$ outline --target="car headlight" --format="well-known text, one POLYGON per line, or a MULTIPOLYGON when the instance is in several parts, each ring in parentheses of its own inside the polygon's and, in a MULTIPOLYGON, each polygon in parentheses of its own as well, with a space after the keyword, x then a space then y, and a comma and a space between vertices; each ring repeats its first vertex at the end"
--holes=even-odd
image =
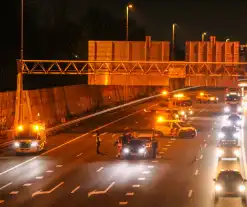
POLYGON ((234 150, 234 154, 238 157, 240 156, 240 151, 238 150, 234 150))
POLYGON ((31 147, 37 147, 38 146, 38 142, 35 141, 31 143, 31 147))
POLYGON ((181 115, 185 115, 185 112, 183 111, 180 112, 181 115))
POLYGON ((224 112, 228 113, 229 111, 230 113, 230 108, 229 107, 225 107, 224 110, 224 112))
POLYGON ((141 148, 137 151, 141 154, 143 154, 145 152, 145 148, 141 148))
POLYGON ((239 126, 241 125, 241 121, 239 120, 235 123, 239 126))
POLYGON ((224 151, 220 149, 217 149, 217 156, 220 157, 224 154, 224 151))
POLYGON ((175 118, 179 118, 179 115, 177 114, 176 113, 175 118))
POLYGON ((213 101, 216 99, 214 97, 210 97, 210 100, 213 101))
POLYGON ((221 132, 218 134, 219 139, 220 138, 224 138, 225 136, 225 134, 221 132))
POLYGON ((189 112, 191 116, 193 113, 194 112, 190 110, 189 112))
POLYGON ((238 112, 242 112, 242 107, 238 107, 237 110, 238 112))
POLYGON ((220 98, 216 98, 217 102, 219 99, 220 98))
POLYGON ((16 148, 20 147, 20 143, 18 142, 14 142, 14 147, 16 148))
POLYGON ((218 184, 215 185, 215 190, 218 192, 222 190, 222 186, 218 184))
POLYGON ((235 132, 233 135, 234 138, 239 138, 240 134, 241 133, 235 132))
POLYGON ((245 187, 244 185, 239 185, 238 189, 240 192, 244 192, 246 188, 245 187))
POLYGON ((130 152, 129 148, 124 148, 123 151, 126 155, 127 154, 130 152))

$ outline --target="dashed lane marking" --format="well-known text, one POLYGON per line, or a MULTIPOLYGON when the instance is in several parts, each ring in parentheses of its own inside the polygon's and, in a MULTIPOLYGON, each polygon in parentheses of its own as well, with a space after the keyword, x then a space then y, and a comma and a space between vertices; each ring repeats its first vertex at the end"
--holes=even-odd
POLYGON ((188 194, 188 197, 191 198, 193 191, 191 189, 188 194))
POLYGON ((54 171, 50 170, 47 170, 46 173, 52 173, 54 171))
POLYGON ((159 152, 159 154, 164 154, 166 152, 161 152, 163 151, 159 152))
POLYGON ((35 195, 40 195, 49 194, 56 190, 57 188, 64 184, 64 182, 62 182, 60 183, 49 191, 40 191, 42 190, 34 192, 32 195, 32 197, 37 196, 35 195))
POLYGON ((201 154, 200 159, 203 159, 203 155, 202 156, 201 154))
POLYGON ((158 160, 154 160, 151 162, 156 163, 158 162, 158 160))
POLYGON ((103 167, 102 167, 98 169, 97 172, 99 172, 105 168, 103 167))
POLYGON ((126 202, 119 202, 119 205, 127 205, 128 204, 127 200, 126 202))
POLYGON ((11 185, 13 183, 11 182, 1 187, 0 190, 2 190, 7 187, 11 185))
POLYGON ((64 165, 56 165, 57 168, 60 168, 64 165))
POLYGON ((149 174, 151 172, 149 171, 143 171, 142 174, 149 174))
MULTIPOLYGON (((156 157, 157 159, 161 159, 161 156, 157 155, 156 157)), ((152 162, 159 162, 157 160, 153 160, 152 162)))
POLYGON ((78 157, 82 155, 84 153, 81 153, 76 156, 77 157, 78 157))
POLYGON ((138 180, 145 180, 147 178, 143 177, 139 177, 141 178, 138 178, 138 180))
POLYGON ((80 186, 77 186, 76 188, 71 191, 71 194, 75 193, 78 189, 79 191, 80 186))
POLYGON ((134 192, 130 192, 126 193, 126 196, 133 196, 134 194, 134 192))
POLYGON ((3 204, 5 201, 4 200, 0 200, 0 204, 3 204))
POLYGON ((43 179, 43 176, 38 176, 34 179, 43 179))
POLYGON ((174 138, 169 139, 175 141, 177 139, 174 138))
POLYGON ((210 135, 209 133, 208 137, 212 136, 210 135))
POLYGON ((148 166, 148 168, 154 168, 154 166, 148 166))
POLYGON ((107 132, 106 132, 101 135, 105 135, 109 133, 107 132))
POLYGON ((112 135, 113 138, 116 134, 115 133, 112 135))
POLYGON ((93 196, 91 195, 96 195, 103 194, 107 193, 110 189, 111 188, 115 185, 115 182, 112 182, 105 190, 101 191, 97 191, 95 190, 88 193, 88 197, 93 196))
POLYGON ((166 147, 170 147, 172 145, 165 145, 166 147))
POLYGON ((204 144, 205 149, 207 146, 207 144, 204 144))
POLYGON ((170 144, 174 142, 172 141, 168 141, 169 144, 170 142, 170 144))
POLYGON ((197 176, 199 172, 200 171, 196 170, 194 175, 197 176))
POLYGON ((27 187, 28 187, 32 185, 31 183, 27 183, 22 186, 27 187))
POLYGON ((141 186, 139 185, 134 185, 131 187, 135 188, 139 188, 141 186))
POLYGON ((9 195, 15 195, 19 194, 19 191, 13 191, 9 193, 11 194, 9 195))

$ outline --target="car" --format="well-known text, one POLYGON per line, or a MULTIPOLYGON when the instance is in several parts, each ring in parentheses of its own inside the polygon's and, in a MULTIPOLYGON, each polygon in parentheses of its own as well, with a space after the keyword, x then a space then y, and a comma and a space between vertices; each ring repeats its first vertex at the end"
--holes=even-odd
POLYGON ((243 112, 243 107, 239 104, 230 104, 224 107, 224 113, 227 114, 231 114, 235 113, 238 114, 242 114, 243 112))
POLYGON ((146 159, 147 158, 156 158, 156 152, 158 145, 158 143, 156 139, 151 135, 143 134, 139 134, 138 136, 133 139, 130 140, 127 144, 123 146, 122 151, 120 156, 122 159, 126 159, 134 157, 142 158, 146 159))
POLYGON ((236 114, 232 114, 228 117, 227 121, 227 125, 229 126, 242 127, 242 120, 240 116, 236 114))
POLYGON ((215 185, 215 203, 217 203, 218 202, 220 197, 239 197, 243 200, 241 201, 246 204, 246 190, 245 183, 246 181, 238 171, 232 170, 221 170, 216 179, 214 179, 215 185))
POLYGON ((208 93, 200 92, 196 97, 196 101, 200 103, 218 103, 219 98, 215 96, 208 93))
POLYGON ((241 99, 241 94, 236 92, 230 92, 226 94, 225 99, 225 103, 228 104, 241 104, 242 98, 241 99))
POLYGON ((158 118, 155 124, 155 130, 163 136, 168 136, 186 138, 193 138, 197 136, 197 130, 191 125, 183 121, 177 120, 166 120, 162 117, 158 117, 158 118))
POLYGON ((218 146, 217 147, 217 152, 218 160, 220 161, 227 158, 227 159, 231 158, 239 160, 240 156, 240 146, 238 146, 238 142, 235 140, 221 140, 218 146))
POLYGON ((234 140, 238 141, 240 137, 240 132, 238 128, 234 126, 224 126, 223 128, 222 126, 220 133, 219 131, 218 138, 221 140, 234 140))
POLYGON ((156 114, 164 117, 167 119, 183 120, 187 120, 187 115, 185 111, 181 110, 178 108, 168 108, 163 110, 157 111, 156 110, 156 114))

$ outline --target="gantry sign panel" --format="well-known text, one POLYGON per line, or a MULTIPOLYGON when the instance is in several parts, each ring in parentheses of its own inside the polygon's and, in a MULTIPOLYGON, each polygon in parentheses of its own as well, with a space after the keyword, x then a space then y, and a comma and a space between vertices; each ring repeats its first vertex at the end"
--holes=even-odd
POLYGON ((73 75, 87 75, 91 74, 93 75, 102 74, 129 75, 127 74, 136 75, 146 75, 157 74, 162 75, 169 76, 169 72, 178 70, 179 71, 177 75, 181 77, 183 69, 186 73, 185 76, 219 76, 223 75, 232 76, 245 76, 245 68, 247 64, 246 62, 193 62, 174 61, 164 62, 140 61, 82 61, 60 60, 23 60, 22 74, 47 74, 54 75, 58 74, 73 75))

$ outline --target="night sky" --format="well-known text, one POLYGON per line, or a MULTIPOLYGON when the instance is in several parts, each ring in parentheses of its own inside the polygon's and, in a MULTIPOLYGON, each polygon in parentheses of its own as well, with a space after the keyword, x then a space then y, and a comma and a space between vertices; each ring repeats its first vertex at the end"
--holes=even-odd
MULTIPOLYGON (((177 37, 177 41, 181 46, 187 40, 200 40, 202 32, 206 32, 210 35, 215 35, 217 39, 223 41, 229 37, 232 41, 241 41, 241 43, 246 43, 247 31, 245 22, 247 3, 247 1, 234 1, 230 0, 226 1, 214 1, 210 0, 200 3, 204 1, 183 0, 177 1, 179 0, 133 0, 134 10, 130 14, 131 17, 138 21, 138 23, 145 26, 148 34, 152 36, 154 40, 171 40, 171 26, 174 21, 179 25, 176 35, 177 37)), ((106 8, 117 15, 122 15, 124 18, 124 5, 129 2, 125 0, 109 0, 101 2, 100 6, 106 8)), ((76 0, 78 4, 83 4, 85 9, 89 3, 84 3, 87 1, 80 1, 76 0)), ((90 4, 99 5, 99 0, 89 0, 90 4)))

